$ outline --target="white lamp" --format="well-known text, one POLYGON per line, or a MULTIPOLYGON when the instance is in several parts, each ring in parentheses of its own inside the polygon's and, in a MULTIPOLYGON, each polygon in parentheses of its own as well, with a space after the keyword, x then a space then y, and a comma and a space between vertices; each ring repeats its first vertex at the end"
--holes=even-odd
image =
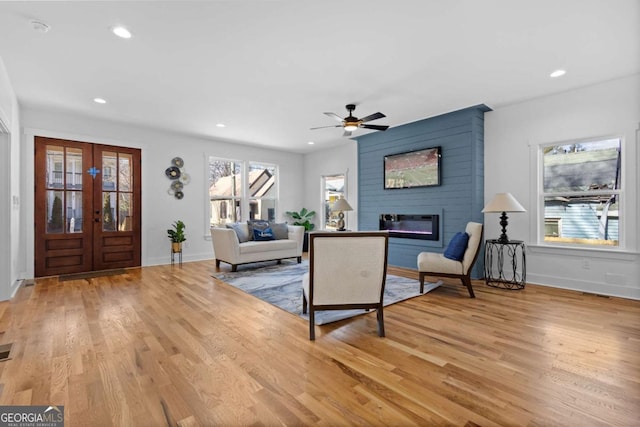
POLYGON ((518 201, 509 193, 497 193, 491 201, 486 205, 482 211, 484 213, 502 212, 500 224, 502 227, 502 233, 498 239, 499 243, 508 243, 509 239, 506 233, 508 222, 507 212, 527 212, 518 201))
POLYGON ((338 211, 338 218, 339 218, 337 223, 338 231, 345 231, 344 211, 352 211, 353 209, 345 199, 342 197, 335 201, 332 207, 332 211, 338 211))

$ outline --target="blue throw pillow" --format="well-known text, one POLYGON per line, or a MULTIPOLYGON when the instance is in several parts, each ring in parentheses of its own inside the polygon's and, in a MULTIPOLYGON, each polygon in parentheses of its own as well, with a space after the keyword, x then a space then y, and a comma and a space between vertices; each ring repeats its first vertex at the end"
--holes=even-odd
POLYGON ((254 240, 257 241, 262 241, 275 240, 273 233, 271 228, 267 228, 263 230, 262 230, 255 228, 253 230, 254 236, 254 240))
POLYGON ((454 235, 444 253, 444 257, 454 260, 459 261, 463 259, 467 246, 468 246, 469 236, 466 232, 459 232, 454 235))
POLYGON ((259 230, 264 230, 269 227, 269 222, 264 220, 248 220, 247 223, 249 235, 249 240, 255 240, 254 235, 254 230, 258 229, 259 230))

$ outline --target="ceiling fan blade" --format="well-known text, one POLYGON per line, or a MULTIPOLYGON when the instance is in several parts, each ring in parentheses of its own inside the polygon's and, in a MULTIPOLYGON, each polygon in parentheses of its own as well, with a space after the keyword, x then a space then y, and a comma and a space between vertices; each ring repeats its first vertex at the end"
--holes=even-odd
POLYGON ((338 121, 341 122, 343 121, 343 118, 334 113, 329 112, 325 112, 323 113, 329 117, 333 118, 338 121))
POLYGON ((372 114, 361 119, 359 120, 362 122, 366 122, 386 117, 383 113, 379 112, 372 114))
POLYGON ((383 131, 387 130, 389 127, 390 126, 380 125, 372 125, 362 124, 360 127, 368 129, 383 131))
POLYGON ((348 137, 352 135, 352 132, 350 131, 346 131, 343 133, 343 137, 348 137))
POLYGON ((309 128, 311 129, 309 130, 313 130, 325 128, 329 128, 342 127, 342 125, 331 125, 329 126, 325 126, 309 128))

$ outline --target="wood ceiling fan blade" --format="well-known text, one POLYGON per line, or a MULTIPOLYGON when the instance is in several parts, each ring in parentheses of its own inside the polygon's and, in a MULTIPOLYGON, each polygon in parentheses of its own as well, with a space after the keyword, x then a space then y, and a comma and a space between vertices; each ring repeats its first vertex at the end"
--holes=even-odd
POLYGON ((372 125, 363 124, 363 125, 359 126, 363 128, 376 130, 383 131, 387 130, 389 127, 390 126, 380 125, 372 125))
POLYGON ((312 130, 327 128, 331 128, 342 127, 342 125, 329 125, 331 126, 327 126, 315 127, 309 129, 312 130))
POLYGON ((325 112, 323 113, 329 117, 333 118, 338 121, 341 122, 343 121, 343 118, 334 113, 329 112, 325 112))
POLYGON ((352 132, 350 131, 345 131, 342 136, 344 137, 348 137, 352 135, 352 132))
POLYGON ((383 113, 379 112, 372 114, 361 119, 359 120, 362 122, 366 122, 386 117, 383 113))

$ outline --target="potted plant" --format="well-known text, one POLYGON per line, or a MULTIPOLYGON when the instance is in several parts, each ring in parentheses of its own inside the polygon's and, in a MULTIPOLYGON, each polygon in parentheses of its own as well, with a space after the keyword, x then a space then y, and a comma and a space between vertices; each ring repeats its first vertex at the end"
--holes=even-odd
POLYGON ((284 213, 290 216, 294 219, 293 225, 304 226, 305 228, 305 232, 303 244, 303 252, 308 252, 308 232, 314 229, 315 224, 311 223, 311 219, 316 215, 316 211, 310 211, 303 207, 299 212, 293 211, 288 211, 284 213))
POLYGON ((186 227, 185 224, 180 220, 176 220, 172 225, 174 229, 167 229, 168 236, 172 243, 172 252, 177 253, 182 251, 182 244, 186 239, 184 231, 186 227))

